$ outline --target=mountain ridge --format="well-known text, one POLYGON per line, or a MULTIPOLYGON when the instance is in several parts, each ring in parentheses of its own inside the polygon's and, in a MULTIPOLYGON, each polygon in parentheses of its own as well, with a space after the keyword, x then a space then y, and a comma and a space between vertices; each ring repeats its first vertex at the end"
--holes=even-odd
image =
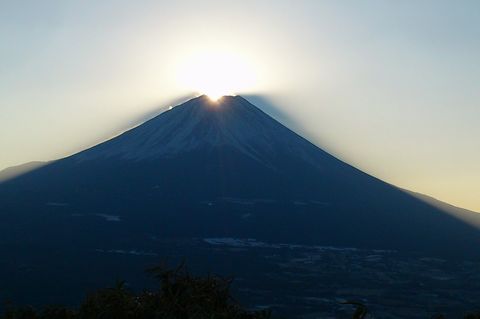
MULTIPOLYGON (((109 142, 118 138, 133 130, 159 118, 159 117, 172 110, 180 107, 184 107, 188 102, 200 99, 206 101, 213 108, 221 106, 221 99, 241 99, 251 104, 249 101, 241 96, 224 96, 219 99, 219 101, 212 101, 206 94, 193 98, 188 99, 177 106, 166 109, 143 122, 133 127, 122 132, 107 140, 87 148, 76 153, 59 159, 48 161, 33 161, 4 168, 5 169, 0 170, 0 183, 29 172, 33 170, 57 161, 73 157, 77 157, 80 162, 82 159, 82 154, 95 148, 107 142, 109 142)), ((478 212, 458 206, 453 205, 445 201, 433 197, 429 195, 406 189, 404 189, 393 184, 386 182, 388 184, 414 196, 418 195, 428 201, 436 202, 469 212, 478 213, 478 212)), ((287 126, 280 124, 303 140, 338 160, 372 177, 373 178, 381 180, 381 178, 367 173, 356 167, 323 150, 321 147, 311 142, 287 126)), ((253 106, 259 111, 268 117, 272 117, 260 108, 253 106)), ((271 118, 275 121, 277 119, 271 118)))
MULTIPOLYGON (((118 216, 130 226, 123 229, 123 236, 128 237, 135 233, 162 232, 164 236, 257 238, 261 240, 425 251, 436 254, 480 254, 471 246, 480 242, 480 234, 476 228, 411 195, 336 158, 275 120, 241 97, 225 97, 216 104, 203 96, 188 101, 110 140, 4 183, 0 184, 0 211, 13 213, 28 219, 39 212, 46 214, 60 210, 67 214, 118 216), (53 208, 49 203, 63 203, 53 208)), ((81 243, 84 239, 82 234, 71 233, 81 243)))

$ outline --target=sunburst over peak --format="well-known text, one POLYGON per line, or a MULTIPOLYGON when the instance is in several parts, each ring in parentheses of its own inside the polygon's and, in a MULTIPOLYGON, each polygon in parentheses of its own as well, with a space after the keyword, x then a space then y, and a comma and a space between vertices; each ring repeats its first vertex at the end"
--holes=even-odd
POLYGON ((222 96, 231 95, 240 92, 256 91, 257 77, 255 70, 246 57, 234 53, 217 50, 216 51, 198 52, 187 58, 183 62, 177 73, 179 83, 181 87, 198 92, 207 96, 213 101, 218 101, 222 96))

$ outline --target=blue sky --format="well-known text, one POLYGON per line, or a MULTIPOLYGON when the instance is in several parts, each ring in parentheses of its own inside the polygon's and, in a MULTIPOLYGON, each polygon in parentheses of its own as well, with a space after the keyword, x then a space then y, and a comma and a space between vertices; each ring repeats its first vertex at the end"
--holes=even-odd
POLYGON ((21 1, 0 1, 0 169, 33 160, 47 160, 65 156, 113 136, 138 123, 148 114, 181 98, 218 85, 215 79, 222 78, 234 94, 262 95, 288 116, 288 125, 331 153, 374 175, 394 184, 431 195, 460 206, 480 211, 480 24, 480 1, 168 1, 21 1))

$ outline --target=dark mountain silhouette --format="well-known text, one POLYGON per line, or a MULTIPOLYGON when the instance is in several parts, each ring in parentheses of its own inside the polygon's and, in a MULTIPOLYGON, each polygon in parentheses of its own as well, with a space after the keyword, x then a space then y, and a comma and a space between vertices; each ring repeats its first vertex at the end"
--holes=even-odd
POLYGON ((124 233, 155 233, 167 237, 229 237, 256 238, 268 241, 418 251, 444 255, 478 256, 477 246, 480 242, 480 232, 474 227, 392 185, 371 176, 337 159, 282 125, 240 96, 225 96, 216 103, 200 95, 108 141, 69 157, 62 159, 0 184, 0 209, 2 218, 11 223, 22 216, 19 229, 34 242, 38 222, 50 231, 40 239, 56 241, 62 235, 75 242, 90 241, 99 236, 108 236, 99 228, 92 228, 85 234, 63 216, 60 221, 53 221, 51 211, 57 216, 84 215, 116 215, 127 226, 124 233))

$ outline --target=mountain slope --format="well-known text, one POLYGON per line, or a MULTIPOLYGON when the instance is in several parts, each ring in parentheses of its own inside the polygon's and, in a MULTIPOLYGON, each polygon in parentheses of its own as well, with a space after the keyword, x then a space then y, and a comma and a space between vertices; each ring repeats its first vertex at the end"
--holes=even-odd
POLYGON ((37 161, 33 161, 23 164, 19 165, 6 168, 7 169, 0 170, 0 183, 4 182, 11 179, 21 175, 23 175, 31 171, 39 168, 47 164, 46 162, 37 161))
MULTIPOLYGON (((133 234, 152 233, 167 237, 255 237, 263 240, 422 251, 434 254, 447 254, 478 255, 475 245, 480 243, 480 235, 477 229, 414 197, 397 188, 360 171, 330 155, 282 125, 239 96, 226 96, 214 104, 206 96, 201 96, 176 107, 115 138, 67 158, 58 161, 0 185, 0 209, 7 215, 30 216, 35 213, 46 217, 53 211, 63 214, 120 216, 123 223, 122 236, 127 237, 133 234)), ((66 235, 80 243, 86 240, 85 234, 72 232, 66 235)), ((91 232, 89 241, 98 236, 105 239, 103 234, 91 232)), ((30 225, 31 229, 35 233, 36 225, 30 225)))

